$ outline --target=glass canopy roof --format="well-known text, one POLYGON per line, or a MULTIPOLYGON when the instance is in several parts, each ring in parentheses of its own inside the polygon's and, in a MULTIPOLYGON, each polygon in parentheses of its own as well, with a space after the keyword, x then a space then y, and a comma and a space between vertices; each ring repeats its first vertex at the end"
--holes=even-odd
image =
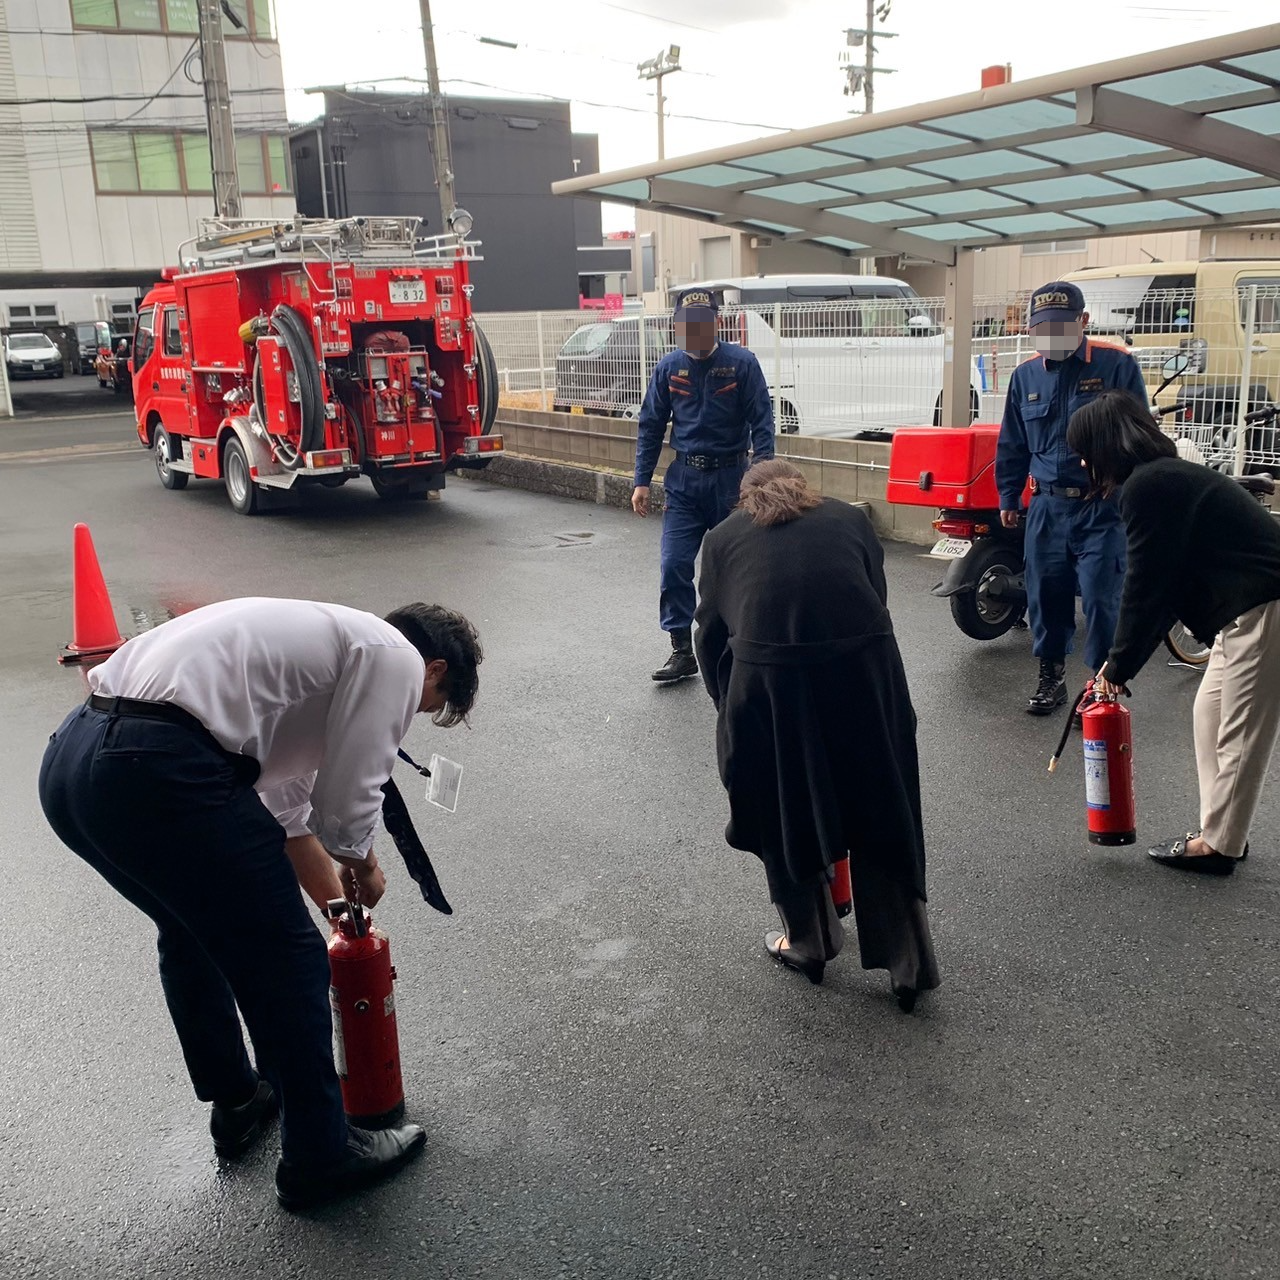
POLYGON ((1280 218, 1280 23, 1254 30, 892 112, 866 116, 620 172, 585 176, 554 184, 556 194, 587 195, 798 240, 812 240, 853 253, 896 253, 951 264, 958 249, 999 244, 1209 227, 1280 218))

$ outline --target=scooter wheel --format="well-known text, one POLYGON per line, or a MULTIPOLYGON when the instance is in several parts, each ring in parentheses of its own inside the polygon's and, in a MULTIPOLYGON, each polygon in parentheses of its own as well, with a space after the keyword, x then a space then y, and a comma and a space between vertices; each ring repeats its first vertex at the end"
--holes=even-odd
POLYGON ((997 541, 978 546, 969 552, 975 583, 973 588, 949 597, 953 618, 960 630, 972 638, 985 641, 998 638, 1012 629, 1025 613, 1025 602, 1002 599, 992 592, 999 580, 1020 573, 1023 566, 1016 549, 997 541))

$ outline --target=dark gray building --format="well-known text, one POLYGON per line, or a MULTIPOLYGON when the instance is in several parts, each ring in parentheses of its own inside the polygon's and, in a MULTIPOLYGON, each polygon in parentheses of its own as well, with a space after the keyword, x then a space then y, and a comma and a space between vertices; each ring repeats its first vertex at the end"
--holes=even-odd
MULTIPOLYGON (((552 182, 598 169, 597 137, 572 134, 569 102, 448 97, 446 107, 458 203, 474 216, 474 236, 482 241, 484 261, 474 266, 475 306, 480 311, 575 308, 579 299, 579 245, 601 245, 600 203, 552 196, 552 182)), ((430 110, 424 96, 326 90, 324 117, 292 134, 291 149, 299 212, 310 216, 423 215, 433 231, 441 230, 431 151, 430 110)))

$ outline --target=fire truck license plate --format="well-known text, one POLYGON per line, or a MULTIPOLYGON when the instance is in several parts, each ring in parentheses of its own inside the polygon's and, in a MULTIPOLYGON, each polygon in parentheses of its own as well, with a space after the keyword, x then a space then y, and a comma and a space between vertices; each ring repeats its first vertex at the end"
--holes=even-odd
POLYGON ((389 301, 394 304, 413 304, 426 302, 426 291, 425 282, 421 280, 412 280, 408 281, 390 281, 389 286, 389 301))
POLYGON ((955 559, 964 556, 970 549, 972 545, 971 540, 955 538, 943 538, 934 545, 930 554, 934 556, 950 559, 955 559))

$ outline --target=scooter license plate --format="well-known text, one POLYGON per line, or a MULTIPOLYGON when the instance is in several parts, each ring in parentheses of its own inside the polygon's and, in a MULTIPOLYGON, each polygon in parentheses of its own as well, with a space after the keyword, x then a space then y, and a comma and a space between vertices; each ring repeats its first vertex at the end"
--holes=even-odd
POLYGON ((930 554, 936 557, 951 559, 963 557, 971 549, 972 543, 969 539, 951 538, 943 538, 934 545, 930 554))

